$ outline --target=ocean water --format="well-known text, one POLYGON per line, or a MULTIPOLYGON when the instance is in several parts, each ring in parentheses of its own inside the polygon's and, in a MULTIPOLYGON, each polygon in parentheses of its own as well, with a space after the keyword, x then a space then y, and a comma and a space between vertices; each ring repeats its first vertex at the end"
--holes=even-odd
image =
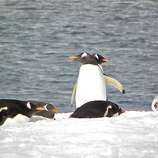
POLYGON ((150 106, 153 98, 158 94, 158 5, 158 1, 154 0, 64 0, 1 0, 0 3, 0 85, 1 89, 0 94, 0 98, 30 99, 47 101, 52 103, 56 106, 60 107, 62 112, 67 112, 73 109, 70 104, 71 93, 73 84, 76 82, 80 63, 72 62, 68 61, 68 55, 77 54, 83 51, 100 54, 106 56, 110 59, 109 63, 104 66, 105 73, 110 74, 121 82, 126 87, 126 94, 121 94, 112 87, 108 87, 108 99, 120 105, 128 110, 151 110, 150 106))

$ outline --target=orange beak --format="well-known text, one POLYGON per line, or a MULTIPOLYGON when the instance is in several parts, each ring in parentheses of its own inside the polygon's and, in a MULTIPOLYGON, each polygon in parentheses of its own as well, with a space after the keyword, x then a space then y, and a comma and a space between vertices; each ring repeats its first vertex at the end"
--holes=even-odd
POLYGON ((54 108, 50 110, 51 112, 55 113, 59 113, 60 111, 60 109, 56 108, 54 108))
POLYGON ((105 58, 101 59, 102 63, 108 62, 109 60, 110 59, 103 57, 105 58))
POLYGON ((74 55, 67 57, 72 61, 79 60, 80 58, 80 56, 78 55, 74 55))
MULTIPOLYGON (((57 108, 53 108, 47 111, 49 112, 56 113, 60 112, 61 111, 57 108)), ((45 111, 47 110, 43 107, 38 107, 37 106, 36 111, 41 112, 41 111, 45 111)))

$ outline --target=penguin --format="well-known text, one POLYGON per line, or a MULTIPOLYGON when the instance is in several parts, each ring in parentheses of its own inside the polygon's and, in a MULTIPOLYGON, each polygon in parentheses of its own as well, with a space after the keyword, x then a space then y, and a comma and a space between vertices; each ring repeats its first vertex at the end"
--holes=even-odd
MULTIPOLYGON (((88 53, 85 53, 85 52, 78 55, 69 57, 71 60, 80 61, 82 64, 79 71, 79 74, 77 82, 76 93, 75 97, 76 103, 76 108, 77 108, 90 101, 97 100, 102 100, 106 101, 107 100, 106 91, 106 84, 104 80, 104 75, 102 71, 98 65, 98 63, 94 56, 93 56, 88 53)), ((107 62, 107 60, 108 59, 104 58, 101 60, 107 62)))
POLYGON ((157 96, 153 99, 151 107, 154 112, 157 112, 158 110, 158 96, 157 96))
POLYGON ((125 110, 124 110, 118 106, 118 105, 114 103, 109 101, 95 100, 96 101, 91 101, 86 103, 80 107, 75 110, 70 116, 70 118, 93 118, 106 117, 110 117, 117 116, 125 112, 125 110))
MULTIPOLYGON (((106 63, 104 59, 104 58, 106 58, 101 55, 97 53, 91 55, 95 57, 94 58, 98 61, 96 62, 100 65, 106 63)), ((108 60, 109 60, 109 59, 108 58, 108 60)))
POLYGON ((74 56, 70 56, 69 59, 75 61, 80 61, 82 64, 80 68, 79 74, 77 82, 74 86, 72 93, 71 102, 72 105, 76 99, 76 108, 77 108, 89 101, 98 100, 102 100, 106 101, 107 100, 106 89, 106 84, 112 85, 118 89, 123 93, 125 93, 125 91, 123 85, 118 81, 110 76, 104 74, 101 64, 105 63, 109 60, 108 59, 98 54, 94 54, 92 55, 88 53, 81 53, 81 54, 74 56))
POLYGON ((36 101, 30 100, 27 101, 30 102, 32 104, 37 105, 41 105, 41 107, 46 107, 47 110, 42 110, 37 112, 32 115, 35 115, 45 117, 50 119, 54 119, 55 113, 57 113, 61 111, 59 109, 54 107, 53 105, 49 103, 36 101))
POLYGON ((0 125, 3 125, 6 121, 12 119, 10 120, 16 119, 19 114, 20 116, 30 118, 34 115, 40 112, 48 112, 55 113, 59 111, 58 109, 53 106, 49 107, 51 106, 49 104, 45 104, 41 103, 39 105, 39 102, 24 101, 12 99, 0 99, 0 125))

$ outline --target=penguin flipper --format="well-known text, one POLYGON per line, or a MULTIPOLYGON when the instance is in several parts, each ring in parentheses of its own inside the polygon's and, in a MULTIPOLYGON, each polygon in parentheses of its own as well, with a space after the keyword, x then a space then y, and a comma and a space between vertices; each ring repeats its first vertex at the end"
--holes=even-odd
POLYGON ((125 92, 125 88, 124 87, 119 81, 115 79, 110 76, 104 75, 105 79, 105 80, 107 84, 112 86, 119 90, 120 92, 124 94, 125 92))
POLYGON ((76 93, 77 83, 75 83, 73 87, 71 98, 71 105, 73 105, 75 101, 75 97, 76 93))

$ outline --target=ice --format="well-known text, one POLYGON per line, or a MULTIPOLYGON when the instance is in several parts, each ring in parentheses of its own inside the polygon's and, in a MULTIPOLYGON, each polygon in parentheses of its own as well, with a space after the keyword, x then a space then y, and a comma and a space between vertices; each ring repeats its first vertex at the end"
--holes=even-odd
POLYGON ((0 127, 0 148, 1 158, 29 158, 27 157, 36 158, 56 158, 60 157, 63 158, 135 158, 139 157, 144 158, 156 158, 158 154, 158 112, 144 112, 146 111, 139 112, 133 111, 129 111, 120 116, 109 118, 83 119, 69 118, 70 113, 60 113, 56 115, 56 120, 52 120, 43 118, 37 119, 31 119, 31 121, 19 125, 0 127))

